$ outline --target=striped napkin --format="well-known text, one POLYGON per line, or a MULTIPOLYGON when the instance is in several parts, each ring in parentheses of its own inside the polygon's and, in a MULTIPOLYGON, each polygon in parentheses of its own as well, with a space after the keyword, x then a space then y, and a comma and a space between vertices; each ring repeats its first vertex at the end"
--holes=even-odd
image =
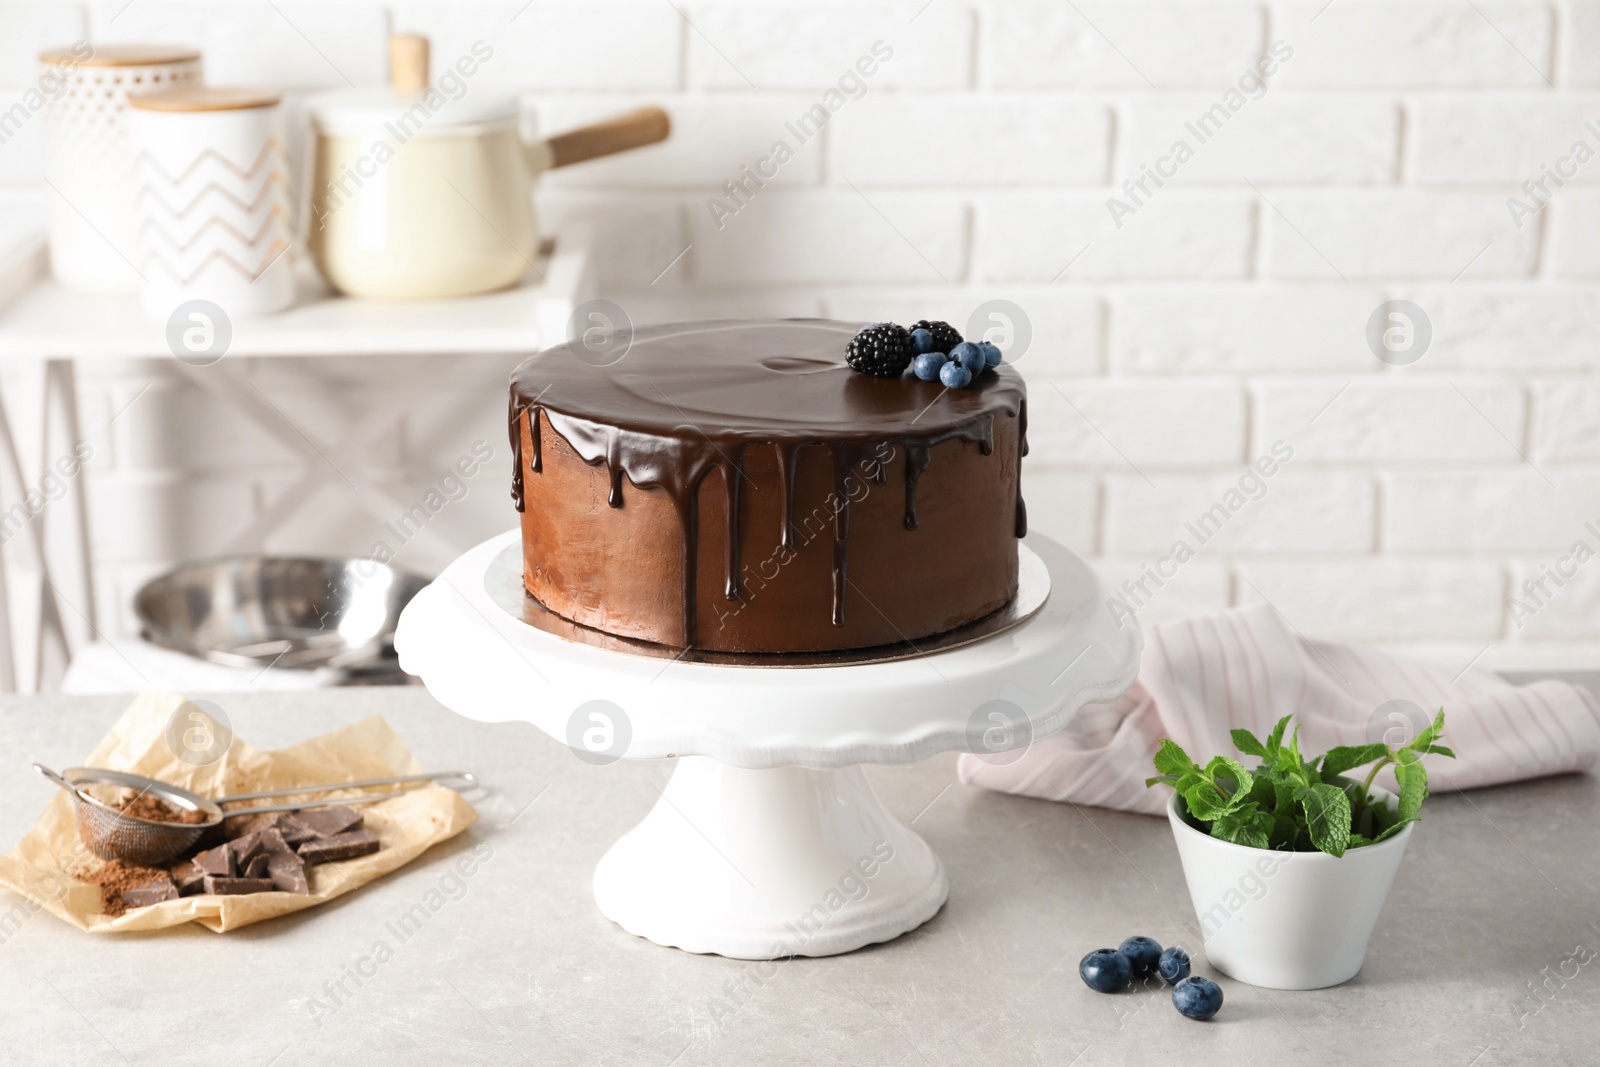
MULTIPOLYGON (((1166 622, 1149 629, 1138 682, 1117 701, 1086 706, 1064 731, 1036 742, 1022 754, 962 755, 957 768, 961 782, 1010 793, 1150 814, 1162 814, 1169 789, 1144 787, 1160 738, 1172 738, 1200 763, 1216 754, 1236 755, 1229 730, 1241 726, 1264 738, 1280 716, 1292 713, 1300 727, 1300 748, 1308 754, 1385 739, 1403 744, 1442 706, 1447 714, 1444 742, 1458 758, 1427 757, 1432 792, 1477 787, 1592 768, 1600 751, 1600 705, 1586 689, 1552 679, 1518 687, 1482 669, 1453 670, 1367 648, 1309 640, 1292 628, 1270 605, 1258 603, 1220 613, 1166 622)), ((1396 789, 1387 769, 1377 782, 1396 789)))

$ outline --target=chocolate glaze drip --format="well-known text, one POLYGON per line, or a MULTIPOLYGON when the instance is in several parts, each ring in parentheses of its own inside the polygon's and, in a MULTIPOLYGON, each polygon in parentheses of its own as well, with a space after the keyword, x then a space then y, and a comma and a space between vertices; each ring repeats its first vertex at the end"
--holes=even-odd
POLYGON ((916 489, 922 473, 928 468, 930 461, 929 449, 925 446, 909 445, 905 448, 906 456, 906 491, 904 524, 907 530, 918 530, 916 502, 916 489))
MULTIPOLYGON (((1015 536, 1020 539, 1027 534, 1027 516, 1025 502, 1021 494, 1020 472, 1017 487, 1015 514, 1015 536)), ((1018 415, 1019 423, 1019 459, 1028 455, 1029 449, 1027 437, 1028 424, 1026 399, 1024 398, 1019 405, 1018 415)))
POLYGON ((793 519, 795 492, 795 480, 794 476, 801 444, 786 445, 775 442, 783 494, 783 501, 780 542, 782 548, 792 551, 797 547, 793 519))
POLYGON ((744 450, 742 446, 735 453, 727 468, 722 469, 728 532, 725 548, 726 574, 725 583, 725 598, 730 601, 740 600, 739 561, 741 491, 744 478, 744 450))
MULTIPOLYGON (((993 453, 995 415, 1019 417, 1025 443, 1025 386, 1014 368, 1002 366, 965 391, 910 379, 882 380, 855 373, 843 362, 844 347, 860 325, 818 320, 721 320, 640 329, 624 359, 604 369, 582 361, 563 344, 526 360, 512 376, 509 414, 514 463, 512 494, 520 512, 524 507, 521 421, 529 415, 533 473, 541 472, 540 416, 590 466, 608 466, 610 507, 624 507, 623 476, 638 489, 665 491, 679 515, 682 532, 683 643, 694 645, 699 486, 713 468, 720 472, 726 499, 726 598, 740 599, 739 546, 744 453, 751 443, 775 447, 784 497, 780 545, 796 549, 795 494, 801 451, 808 444, 823 445, 831 452, 834 490, 833 624, 843 626, 847 599, 851 488, 864 475, 883 485, 890 460, 904 452, 907 466, 905 527, 916 530, 916 488, 934 445, 953 438, 977 445, 985 456, 993 453)), ((1027 528, 1019 489, 1017 504, 1017 536, 1027 528)))
POLYGON ((853 456, 850 449, 841 443, 832 443, 830 447, 833 462, 835 499, 832 503, 835 513, 832 614, 833 625, 841 627, 844 623, 848 560, 848 546, 852 481, 853 456))
MULTIPOLYGON (((529 410, 530 404, 513 389, 510 396, 508 430, 514 466, 511 493, 516 511, 520 514, 524 509, 522 429, 522 417, 529 410)), ((535 415, 532 432, 537 440, 538 426, 538 419, 535 415)))

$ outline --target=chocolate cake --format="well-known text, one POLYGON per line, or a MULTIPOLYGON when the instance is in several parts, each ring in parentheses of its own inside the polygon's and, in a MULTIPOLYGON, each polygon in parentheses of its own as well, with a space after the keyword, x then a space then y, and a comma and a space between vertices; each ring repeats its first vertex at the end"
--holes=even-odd
POLYGON ((521 517, 524 584, 528 593, 559 616, 608 633, 669 646, 744 653, 814 652, 853 649, 917 640, 971 623, 1006 605, 1018 591, 1017 539, 1026 532, 1019 463, 1026 452, 1026 390, 1020 374, 1007 365, 986 373, 965 390, 911 378, 873 378, 847 367, 844 351, 859 326, 823 320, 719 320, 640 329, 621 360, 598 366, 581 346, 559 345, 526 360, 511 377, 509 423, 515 465, 512 494, 521 517))

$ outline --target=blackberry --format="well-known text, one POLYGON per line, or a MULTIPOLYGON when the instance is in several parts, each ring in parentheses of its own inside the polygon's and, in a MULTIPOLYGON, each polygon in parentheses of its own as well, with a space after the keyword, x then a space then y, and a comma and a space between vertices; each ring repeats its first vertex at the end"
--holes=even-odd
POLYGON ((913 358, 908 331, 899 325, 889 322, 872 324, 863 329, 847 345, 847 362, 857 371, 880 378, 894 378, 901 375, 913 358))
POLYGON ((954 346, 961 343, 963 339, 960 333, 946 322, 940 321, 919 320, 910 329, 926 329, 932 334, 934 341, 933 351, 950 353, 954 346))

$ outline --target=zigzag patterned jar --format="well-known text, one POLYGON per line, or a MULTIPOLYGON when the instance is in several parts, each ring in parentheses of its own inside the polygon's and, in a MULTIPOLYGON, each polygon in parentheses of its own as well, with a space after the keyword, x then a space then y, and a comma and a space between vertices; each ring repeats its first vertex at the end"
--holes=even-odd
POLYGON ((138 267, 146 280, 142 305, 152 320, 167 321, 185 304, 198 299, 213 302, 230 319, 266 314, 288 307, 295 299, 291 257, 292 222, 287 159, 276 92, 242 89, 196 88, 130 98, 129 118, 134 150, 133 213, 138 267))
MULTIPOLYGON (((53 274, 62 285, 87 292, 134 291, 141 282, 134 264, 134 241, 130 226, 131 153, 126 117, 128 96, 200 84, 202 59, 196 50, 175 46, 129 45, 93 45, 81 42, 71 47, 46 51, 39 56, 38 96, 43 111, 48 234, 53 274)), ((25 93, 23 107, 39 110, 25 93)))

